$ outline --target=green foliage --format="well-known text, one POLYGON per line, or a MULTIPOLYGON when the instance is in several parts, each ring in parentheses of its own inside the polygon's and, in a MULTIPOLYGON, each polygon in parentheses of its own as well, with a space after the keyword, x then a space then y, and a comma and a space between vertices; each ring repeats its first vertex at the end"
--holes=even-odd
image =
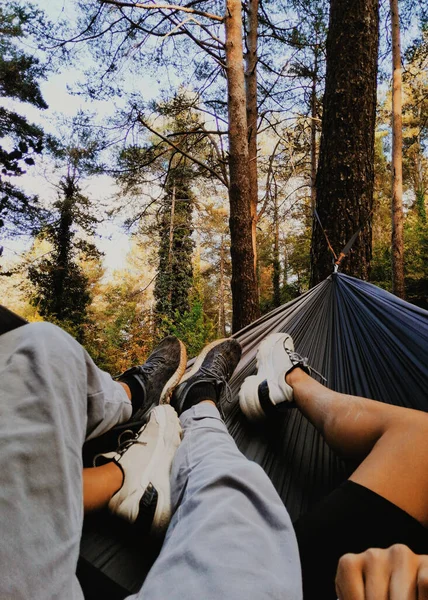
POLYGON ((88 279, 79 264, 79 259, 98 259, 100 254, 95 245, 81 236, 76 235, 78 228, 90 236, 95 235, 95 227, 99 220, 94 215, 90 200, 81 193, 79 182, 83 176, 97 172, 97 158, 103 143, 102 137, 94 134, 90 125, 90 116, 78 113, 64 139, 55 141, 55 155, 59 166, 66 170, 66 174, 59 182, 60 197, 54 205, 56 212, 51 221, 42 230, 40 234, 52 244, 52 253, 38 264, 30 267, 28 277, 34 288, 31 301, 38 309, 41 316, 71 325, 75 330, 77 338, 82 341, 84 332, 84 325, 87 319, 87 309, 91 299, 88 279))
POLYGON ((76 233, 74 229, 76 225, 83 226, 87 232, 92 232, 91 225, 96 220, 88 216, 89 200, 80 194, 79 188, 67 177, 62 183, 64 197, 54 204, 58 212, 58 218, 44 228, 42 235, 53 245, 53 250, 50 256, 29 268, 28 277, 34 288, 31 303, 38 308, 40 315, 64 325, 67 329, 72 329, 77 338, 81 341, 83 334, 83 325, 86 320, 86 311, 91 298, 88 288, 88 280, 76 260, 79 251, 83 251, 84 256, 98 257, 98 253, 94 245, 82 240, 75 240, 76 233))
POLYGON ((186 346, 189 357, 193 357, 197 355, 207 343, 215 339, 215 327, 213 322, 206 317, 203 310, 202 301, 196 298, 192 303, 189 311, 182 313, 176 312, 173 321, 166 316, 164 316, 160 325, 159 330, 164 334, 171 334, 176 336, 183 341, 186 346))
MULTIPOLYGON (((34 165, 36 156, 43 151, 43 131, 13 110, 1 106, 0 111, 0 227, 10 234, 22 231, 26 233, 38 223, 43 212, 39 207, 37 199, 26 194, 6 178, 19 176, 26 172, 27 167, 34 165)), ((22 8, 13 2, 6 7, 0 7, 0 97, 28 103, 40 109, 46 109, 47 106, 42 96, 38 82, 44 75, 44 70, 37 58, 25 53, 19 46, 20 39, 26 35, 29 23, 40 17, 38 12, 22 8)))
POLYGON ((101 301, 91 305, 87 321, 84 327, 84 337, 85 347, 99 367, 113 374, 119 374, 131 366, 143 363, 155 345, 154 326, 150 311, 141 304, 139 296, 135 289, 135 282, 129 276, 120 283, 111 283, 104 286, 100 293, 101 301))
POLYGON ((388 291, 392 291, 392 265, 391 246, 390 242, 384 242, 378 241, 373 247, 373 251, 370 275, 370 282, 388 291))
POLYGON ((192 253, 194 245, 191 236, 193 230, 192 223, 193 197, 186 181, 186 169, 178 167, 171 172, 166 188, 166 192, 159 230, 159 248, 158 252, 159 262, 154 294, 156 301, 156 311, 167 316, 174 322, 175 315, 189 310, 189 292, 192 285, 192 253))
POLYGON ((406 298, 411 302, 428 310, 428 229, 426 219, 426 211, 423 195, 416 199, 415 204, 406 219, 404 232, 405 246, 405 272, 406 298))

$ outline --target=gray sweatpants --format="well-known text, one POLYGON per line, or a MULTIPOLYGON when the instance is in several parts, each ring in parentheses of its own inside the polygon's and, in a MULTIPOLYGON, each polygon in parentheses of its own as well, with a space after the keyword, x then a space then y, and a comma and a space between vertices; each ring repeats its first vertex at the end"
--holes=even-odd
MULTIPOLYGON (((5 600, 74 600, 84 597, 75 576, 83 518, 81 449, 84 441, 100 434, 131 417, 131 406, 122 387, 96 367, 86 352, 72 337, 53 325, 38 323, 23 326, 0 337, 0 443, 1 459, 0 513, 2 521, 0 540, 0 599, 5 600)), ((181 418, 185 437, 176 454, 171 477, 174 514, 162 549, 140 592, 131 598, 154 600, 264 599, 302 599, 300 567, 296 540, 288 514, 267 476, 258 465, 245 459, 237 449, 215 407, 202 403, 185 412, 181 418)))

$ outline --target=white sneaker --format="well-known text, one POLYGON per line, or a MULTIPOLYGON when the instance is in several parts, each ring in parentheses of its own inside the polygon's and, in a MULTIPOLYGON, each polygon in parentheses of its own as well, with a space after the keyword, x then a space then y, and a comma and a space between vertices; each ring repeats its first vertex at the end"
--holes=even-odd
POLYGON ((114 461, 122 470, 124 477, 123 485, 113 496, 108 505, 109 510, 114 514, 136 525, 145 532, 149 532, 155 535, 164 535, 171 518, 170 475, 173 458, 181 440, 181 426, 176 411, 169 405, 156 406, 151 412, 149 421, 135 434, 131 431, 122 433, 116 453, 104 454, 100 456, 114 461), (132 434, 128 439, 123 440, 125 433, 132 434))
POLYGON ((239 393, 240 408, 250 421, 258 421, 264 419, 274 411, 276 405, 285 402, 293 402, 293 390, 285 381, 286 374, 296 367, 300 367, 309 373, 307 361, 294 352, 294 344, 290 335, 285 333, 275 333, 267 337, 260 345, 257 352, 257 375, 250 376, 245 379, 239 393))

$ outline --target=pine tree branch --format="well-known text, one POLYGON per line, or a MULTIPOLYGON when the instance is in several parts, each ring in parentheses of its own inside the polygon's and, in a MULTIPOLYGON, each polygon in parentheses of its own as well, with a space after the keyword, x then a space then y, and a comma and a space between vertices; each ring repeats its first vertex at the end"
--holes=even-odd
POLYGON ((224 180, 227 182, 228 189, 230 184, 227 171, 226 162, 222 153, 217 143, 213 137, 212 132, 206 131, 208 137, 214 149, 218 159, 224 180))
POLYGON ((184 7, 179 5, 169 4, 149 4, 126 2, 118 0, 101 0, 101 4, 109 4, 121 7, 162 10, 172 10, 190 13, 193 14, 221 22, 223 22, 224 18, 217 15, 194 9, 188 7, 184 7))
POLYGON ((138 117, 139 122, 150 131, 150 132, 159 137, 173 148, 182 155, 190 159, 191 161, 205 169, 209 172, 215 177, 219 180, 228 188, 228 184, 224 177, 218 173, 213 169, 205 163, 183 150, 170 139, 159 132, 155 130, 146 123, 140 114, 138 117))

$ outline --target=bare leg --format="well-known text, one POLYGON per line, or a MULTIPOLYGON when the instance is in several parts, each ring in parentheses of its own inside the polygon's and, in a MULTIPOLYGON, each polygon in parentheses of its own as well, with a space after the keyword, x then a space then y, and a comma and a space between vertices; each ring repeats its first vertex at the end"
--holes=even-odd
POLYGON ((333 449, 343 456, 360 459, 363 461, 349 479, 360 484, 382 496, 407 512, 424 525, 428 527, 428 415, 419 411, 394 406, 358 397, 338 393, 330 390, 313 379, 297 367, 286 376, 286 382, 293 388, 295 401, 302 412, 314 425, 333 449))
POLYGON ((112 497, 120 488, 123 482, 123 475, 122 471, 113 461, 99 467, 87 468, 83 469, 83 495, 84 513, 86 514, 93 511, 98 510, 106 506, 112 497))

